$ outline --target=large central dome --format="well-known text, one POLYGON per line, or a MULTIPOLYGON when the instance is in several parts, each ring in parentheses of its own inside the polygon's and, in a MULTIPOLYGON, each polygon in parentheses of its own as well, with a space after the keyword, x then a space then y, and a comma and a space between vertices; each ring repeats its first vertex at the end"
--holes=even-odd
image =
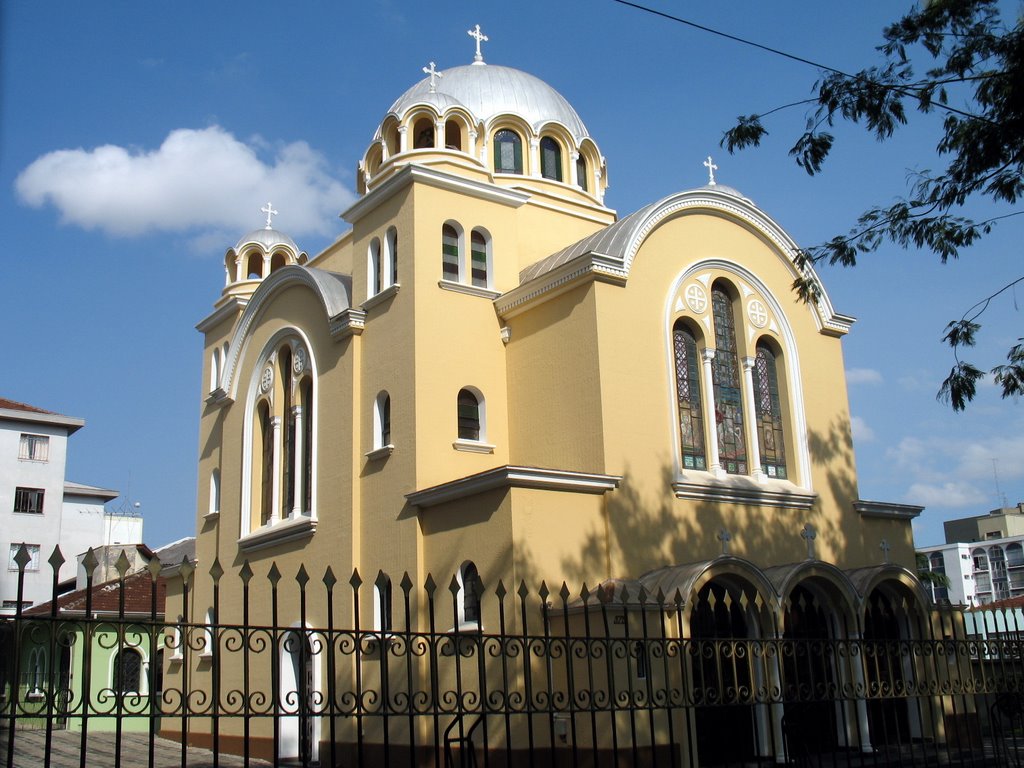
POLYGON ((541 79, 522 71, 508 67, 479 63, 443 70, 435 82, 435 92, 431 92, 430 78, 425 78, 412 87, 396 100, 388 112, 401 120, 405 113, 414 106, 426 104, 433 105, 441 112, 452 106, 459 105, 465 108, 479 121, 485 124, 498 115, 514 114, 524 118, 535 130, 551 122, 561 123, 578 142, 590 135, 577 113, 565 98, 541 79))

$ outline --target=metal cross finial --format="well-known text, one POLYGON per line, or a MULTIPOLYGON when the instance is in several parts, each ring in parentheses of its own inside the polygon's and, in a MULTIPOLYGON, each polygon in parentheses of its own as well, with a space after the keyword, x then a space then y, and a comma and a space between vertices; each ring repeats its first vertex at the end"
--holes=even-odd
POLYGON ((816 530, 810 523, 806 523, 801 532, 801 537, 804 538, 807 544, 807 559, 816 559, 814 541, 816 538, 816 530))
POLYGON ((272 216, 279 213, 277 210, 273 209, 272 204, 268 201, 267 205, 259 210, 267 215, 266 229, 272 229, 272 216))
POLYGON ((430 93, 436 93, 435 89, 436 85, 435 78, 443 78, 445 74, 435 69, 435 62, 431 61, 428 67, 423 67, 422 71, 430 76, 430 93))
POLYGON ((722 550, 722 555, 726 555, 729 554, 729 544, 732 538, 730 533, 726 528, 721 528, 717 535, 717 539, 721 542, 722 550))
POLYGON ((481 42, 489 41, 489 38, 481 32, 479 24, 476 24, 474 29, 467 32, 469 36, 474 38, 476 42, 476 49, 474 59, 474 63, 484 63, 481 51, 481 42))
POLYGON ((711 155, 709 155, 703 163, 704 166, 708 168, 709 174, 709 185, 712 186, 717 185, 714 177, 714 171, 718 169, 717 165, 713 163, 711 155))
POLYGON ((891 549, 891 546, 887 540, 888 539, 882 539, 879 547, 881 551, 882 549, 885 564, 890 564, 890 557, 889 553, 891 549))

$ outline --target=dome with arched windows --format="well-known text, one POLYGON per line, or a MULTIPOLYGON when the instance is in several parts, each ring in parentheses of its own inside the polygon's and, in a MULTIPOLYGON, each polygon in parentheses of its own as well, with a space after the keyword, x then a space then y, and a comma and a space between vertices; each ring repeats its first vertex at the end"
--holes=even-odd
POLYGON ((588 130, 575 110, 563 96, 543 80, 520 70, 509 67, 485 64, 472 64, 442 70, 432 93, 429 77, 423 79, 398 98, 387 112, 400 120, 412 109, 421 105, 432 105, 443 111, 453 105, 463 106, 480 122, 486 124, 501 116, 514 115, 521 117, 538 133, 545 124, 557 123, 565 127, 577 143, 590 136, 588 130))
POLYGON ((241 252, 247 245, 257 245, 269 252, 280 246, 284 246, 297 256, 302 252, 291 237, 275 229, 265 227, 254 230, 240 239, 233 249, 237 252, 241 252))
POLYGON ((275 271, 285 266, 297 264, 305 264, 308 258, 290 236, 268 226, 251 232, 240 239, 233 248, 229 248, 225 255, 225 291, 240 292, 251 292, 257 283, 275 271))
POLYGON ((426 76, 406 91, 391 105, 377 128, 374 138, 359 166, 358 191, 368 193, 406 164, 448 166, 455 159, 465 168, 474 168, 489 173, 497 183, 522 183, 522 176, 537 180, 549 192, 585 204, 602 203, 607 183, 606 163, 582 119, 566 98, 543 80, 515 68, 478 62, 443 70, 423 68, 426 76))

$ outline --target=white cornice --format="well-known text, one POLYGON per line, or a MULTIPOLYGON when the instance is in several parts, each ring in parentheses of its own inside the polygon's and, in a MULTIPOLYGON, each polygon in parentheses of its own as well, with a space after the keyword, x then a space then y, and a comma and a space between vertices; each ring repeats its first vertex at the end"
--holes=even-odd
POLYGON ((590 252, 538 278, 502 294, 495 302, 496 311, 503 318, 511 318, 525 310, 527 304, 538 303, 552 299, 586 281, 597 281, 625 285, 628 276, 621 259, 594 252, 590 252))
POLYGON ((364 301, 361 306, 362 310, 366 311, 386 301, 397 294, 401 286, 399 282, 388 286, 364 301))
POLYGON ((365 325, 366 313, 362 310, 349 308, 341 312, 330 320, 330 333, 332 338, 336 340, 340 340, 353 335, 360 335, 364 329, 365 325))
POLYGON ((85 420, 78 418, 65 416, 57 414, 26 411, 15 409, 0 408, 0 420, 52 425, 66 428, 69 436, 85 425, 85 420))
MULTIPOLYGON (((718 483, 713 481, 704 483, 675 481, 672 485, 676 498, 699 501, 711 501, 719 503, 736 503, 757 506, 797 510, 810 510, 817 498, 817 493, 808 492, 793 486, 793 490, 781 489, 771 490, 759 485, 741 485, 728 476, 718 483)), ((772 485, 779 486, 783 481, 776 481, 772 485)))
POLYGON ((317 527, 317 520, 304 515, 299 517, 282 521, 270 526, 266 526, 242 537, 238 541, 239 550, 245 552, 257 550, 310 536, 314 533, 317 527))
POLYGON ((408 165, 341 214, 341 218, 352 224, 356 222, 369 212, 413 182, 421 183, 468 196, 518 208, 530 199, 529 194, 488 183, 475 181, 445 172, 417 165, 408 165))
POLYGON ((864 500, 857 499, 853 503, 853 507, 856 512, 864 517, 906 520, 911 520, 919 516, 924 510, 923 506, 910 505, 864 500))
POLYGON ((197 330, 203 333, 207 332, 230 316, 244 309, 248 302, 247 300, 242 300, 232 295, 222 304, 216 308, 212 313, 202 320, 195 326, 197 330))
POLYGON ((477 474, 407 494, 406 498, 412 506, 427 508, 448 502, 472 496, 495 489, 506 488, 532 488, 555 491, 594 494, 602 494, 617 488, 621 480, 621 476, 506 465, 477 474))
POLYGON ((443 289, 457 293, 494 300, 500 296, 502 292, 442 279, 438 282, 438 286, 443 289))

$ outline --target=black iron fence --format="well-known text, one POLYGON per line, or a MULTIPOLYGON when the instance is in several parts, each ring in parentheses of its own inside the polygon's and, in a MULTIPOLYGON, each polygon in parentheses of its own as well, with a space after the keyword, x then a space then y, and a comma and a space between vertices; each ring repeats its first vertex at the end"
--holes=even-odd
POLYGON ((464 572, 442 589, 430 577, 418 588, 407 575, 395 586, 381 573, 373 583, 338 581, 329 568, 317 583, 304 570, 286 580, 275 565, 261 578, 246 563, 229 579, 215 562, 208 581, 209 613, 199 620, 167 620, 197 615, 192 567, 177 569, 164 605, 161 591, 169 586, 157 568, 84 591, 80 601, 21 610, 0 620, 1 759, 7 764, 58 765, 52 745, 59 739, 75 743, 80 766, 88 764, 91 742, 110 736, 116 745, 113 765, 161 765, 170 738, 176 764, 190 764, 189 744, 211 749, 211 766, 232 753, 245 764, 259 760, 306 765, 691 766, 794 764, 804 766, 1020 766, 1024 755, 1024 682, 1017 612, 923 612, 891 595, 865 599, 854 621, 808 590, 773 611, 741 588, 706 589, 688 600, 610 584, 577 593, 484 585, 464 572))

